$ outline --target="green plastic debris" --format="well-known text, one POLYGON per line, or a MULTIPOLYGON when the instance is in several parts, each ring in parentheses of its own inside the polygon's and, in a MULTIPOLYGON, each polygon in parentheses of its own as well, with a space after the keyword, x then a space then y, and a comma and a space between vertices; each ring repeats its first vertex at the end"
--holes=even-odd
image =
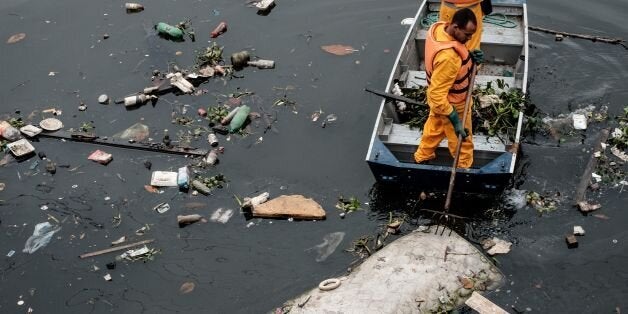
POLYGON ((251 109, 246 105, 242 105, 234 117, 231 121, 229 127, 229 132, 233 133, 239 130, 244 124, 246 120, 247 119, 251 109))
POLYGON ((159 22, 155 27, 159 34, 169 37, 175 40, 183 40, 184 31, 180 28, 173 26, 163 22, 159 22))

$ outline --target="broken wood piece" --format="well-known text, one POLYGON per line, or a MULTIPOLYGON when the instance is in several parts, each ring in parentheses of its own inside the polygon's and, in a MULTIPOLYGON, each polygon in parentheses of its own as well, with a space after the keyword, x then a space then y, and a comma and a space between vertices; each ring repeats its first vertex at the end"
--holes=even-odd
POLYGON ((79 256, 82 259, 89 257, 100 255, 108 253, 117 251, 122 250, 140 245, 146 244, 154 242, 154 239, 148 239, 150 240, 145 240, 133 243, 120 246, 114 247, 89 253, 86 253, 79 256))
POLYGON ((565 239, 567 243, 569 249, 578 247, 578 242, 575 236, 575 235, 571 234, 573 235, 567 235, 565 239))
MULTIPOLYGON (((586 190, 589 184, 593 172, 597 166, 598 158, 595 158, 595 154, 592 153, 586 166, 584 172, 576 189, 574 196, 574 203, 577 207, 580 202, 585 201, 586 190)), ((602 151, 602 143, 605 143, 609 135, 609 129, 604 129, 600 131, 597 143, 594 148, 592 152, 602 151)))
POLYGON ((465 304, 470 307, 474 310, 481 314, 507 314, 508 312, 503 309, 492 302, 480 294, 478 292, 474 291, 469 299, 465 300, 465 304))
POLYGON ((252 214, 253 217, 269 218, 290 218, 306 220, 307 219, 325 219, 326 215, 325 211, 318 203, 311 199, 300 195, 283 195, 253 207, 252 214))
POLYGON ((601 208, 601 205, 599 204, 590 204, 586 201, 580 201, 582 202, 578 202, 577 206, 581 212, 585 213, 597 210, 597 209, 601 208))
POLYGON ((177 217, 177 221, 178 223, 180 228, 181 228, 187 225, 203 220, 203 216, 202 216, 198 214, 194 214, 190 215, 178 215, 177 217))

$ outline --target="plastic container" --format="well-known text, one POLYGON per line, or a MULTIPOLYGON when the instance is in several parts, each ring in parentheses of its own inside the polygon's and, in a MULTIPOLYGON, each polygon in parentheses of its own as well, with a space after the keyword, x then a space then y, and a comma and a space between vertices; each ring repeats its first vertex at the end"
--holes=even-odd
POLYGON ((248 52, 249 51, 244 50, 244 51, 237 52, 232 54, 231 57, 231 62, 234 68, 238 68, 238 69, 242 68, 247 65, 247 64, 250 60, 250 56, 248 52))
POLYGON ((177 184, 180 190, 186 191, 189 189, 190 183, 190 171, 189 167, 185 166, 178 169, 177 180, 177 184))
POLYGON ((6 145, 9 150, 17 157, 20 157, 28 155, 34 152, 36 150, 35 149, 29 141, 25 139, 22 139, 15 141, 6 145))
POLYGON ((241 129, 247 119, 250 112, 250 108, 246 105, 242 105, 235 115, 231 121, 229 125, 229 133, 233 133, 241 129))
POLYGON ((211 39, 212 38, 215 38, 224 33, 227 31, 227 26, 226 22, 222 21, 224 22, 220 22, 216 27, 210 34, 211 39))
POLYGON ((216 137, 215 133, 209 133, 208 136, 208 141, 210 145, 214 147, 218 145, 219 144, 217 136, 216 137))
POLYGON ((176 40, 183 40, 184 32, 179 28, 168 24, 163 22, 159 22, 155 27, 159 34, 176 40))

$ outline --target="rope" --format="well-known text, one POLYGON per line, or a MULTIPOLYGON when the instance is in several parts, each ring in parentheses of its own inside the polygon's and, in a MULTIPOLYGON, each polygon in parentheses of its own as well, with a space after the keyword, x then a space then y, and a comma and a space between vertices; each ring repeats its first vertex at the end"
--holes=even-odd
POLYGON ((508 19, 506 15, 501 13, 492 13, 483 17, 483 23, 496 25, 505 28, 516 28, 517 24, 514 22, 508 19))
MULTIPOLYGON (((516 28, 517 24, 509 19, 505 14, 499 13, 492 13, 483 17, 483 23, 490 24, 505 28, 516 28)), ((439 12, 430 12, 420 21, 422 28, 429 28, 433 24, 439 20, 439 12)))

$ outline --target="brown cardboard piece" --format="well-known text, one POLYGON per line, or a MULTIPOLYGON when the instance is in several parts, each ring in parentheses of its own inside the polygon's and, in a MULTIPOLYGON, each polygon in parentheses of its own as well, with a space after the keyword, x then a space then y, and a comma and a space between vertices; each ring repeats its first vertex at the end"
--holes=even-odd
POLYGON ((290 218, 307 220, 312 219, 325 219, 326 215, 325 211, 318 203, 311 199, 300 195, 283 195, 253 207, 252 213, 253 217, 270 218, 290 218))

